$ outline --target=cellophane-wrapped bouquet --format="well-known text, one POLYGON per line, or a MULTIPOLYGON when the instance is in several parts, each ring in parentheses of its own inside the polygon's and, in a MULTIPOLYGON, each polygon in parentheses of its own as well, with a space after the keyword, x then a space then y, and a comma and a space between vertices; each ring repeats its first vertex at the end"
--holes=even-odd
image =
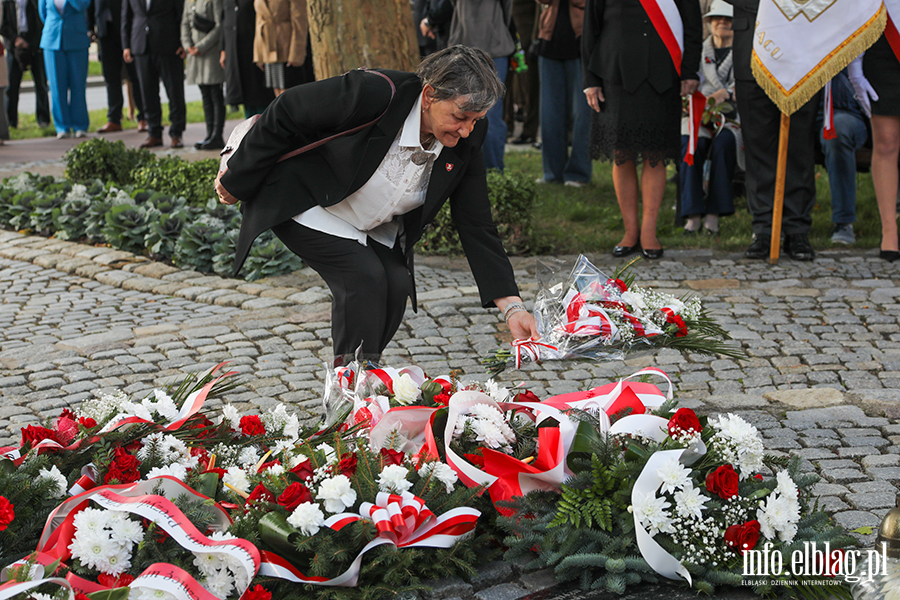
POLYGON ((512 359, 518 369, 523 362, 579 358, 598 360, 622 360, 628 353, 659 348, 672 348, 680 350, 737 357, 741 356, 740 348, 724 342, 731 338, 702 305, 700 297, 688 295, 679 298, 671 294, 635 284, 635 274, 629 270, 631 263, 611 277, 605 274, 581 254, 572 268, 561 263, 545 262, 539 263, 538 273, 540 289, 534 304, 534 313, 540 335, 538 339, 512 341, 512 350, 502 348, 493 356, 483 361, 490 371, 501 372, 512 359))

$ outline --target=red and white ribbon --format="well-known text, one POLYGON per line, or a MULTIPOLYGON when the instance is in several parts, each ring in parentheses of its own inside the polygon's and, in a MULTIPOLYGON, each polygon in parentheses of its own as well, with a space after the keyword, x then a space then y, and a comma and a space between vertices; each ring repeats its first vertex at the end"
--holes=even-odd
POLYGON ((832 82, 828 81, 824 87, 824 106, 823 137, 826 140, 836 139, 837 136, 834 124, 834 114, 832 88, 832 82))
POLYGON ((689 102, 689 134, 688 147, 684 157, 684 162, 689 165, 694 165, 694 158, 696 150, 697 142, 703 114, 707 103, 707 98, 698 90, 691 95, 689 102))
POLYGON ((74 496, 78 495, 96 486, 96 482, 98 475, 95 465, 91 463, 82 468, 80 476, 69 489, 69 495, 74 496))
POLYGON ((667 49, 677 72, 681 77, 683 46, 683 23, 678 8, 673 0, 640 0, 642 5, 667 49))
POLYGON ((559 358, 559 350, 556 346, 542 342, 538 340, 526 339, 521 340, 514 340, 510 343, 514 349, 515 363, 515 368, 520 369, 523 362, 526 359, 536 362, 547 359, 559 358))
POLYGON ((45 584, 55 584, 67 590, 69 600, 74 600, 75 594, 70 583, 66 579, 60 578, 47 578, 23 582, 14 582, 10 581, 0 585, 0 600, 5 600, 16 597, 20 594, 24 594, 29 591, 45 584))
POLYGON ((305 575, 289 562, 272 553, 263 552, 259 575, 275 577, 295 582, 315 585, 352 587, 357 583, 364 555, 371 549, 384 544, 392 544, 398 548, 421 547, 449 548, 473 531, 480 512, 468 507, 453 509, 437 518, 426 506, 424 501, 408 492, 398 495, 383 493, 377 495, 375 503, 362 503, 359 514, 349 513, 335 515, 326 520, 325 525, 335 530, 360 520, 373 520, 379 535, 366 544, 345 572, 332 579, 305 575))

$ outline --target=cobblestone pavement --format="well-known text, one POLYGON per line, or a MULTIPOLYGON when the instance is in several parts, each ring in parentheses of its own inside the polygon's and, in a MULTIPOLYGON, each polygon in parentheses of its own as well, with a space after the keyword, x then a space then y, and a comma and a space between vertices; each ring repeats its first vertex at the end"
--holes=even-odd
MULTIPOLYGON (((676 293, 697 292, 748 354, 744 360, 729 360, 665 351, 607 363, 552 361, 500 375, 509 384, 522 382, 541 397, 599 385, 648 365, 656 365, 672 375, 680 403, 710 415, 725 410, 740 414, 761 429, 769 451, 798 453, 823 479, 816 489, 822 504, 847 529, 877 525, 894 502, 900 485, 900 267, 878 260, 872 252, 824 251, 812 264, 784 261, 775 266, 706 251, 674 251, 668 260, 635 266, 641 283, 676 293)), ((330 297, 321 280, 309 270, 254 283, 182 271, 123 252, 0 231, 0 444, 13 442, 21 426, 54 414, 98 393, 121 390, 134 395, 226 360, 244 376, 244 384, 227 399, 247 410, 264 409, 276 402, 290 403, 311 422, 317 419, 324 361, 330 360, 330 297)), ((510 338, 496 311, 481 309, 472 276, 462 260, 420 258, 418 262, 419 312, 410 313, 385 355, 387 365, 418 364, 433 376, 457 369, 466 377, 486 378, 477 360, 510 338)), ((535 295, 534 259, 513 261, 527 302, 535 295)), ((450 596, 478 594, 484 600, 490 598, 471 586, 450 596)), ((597 265, 613 270, 612 258, 600 257, 597 265)), ((502 585, 535 591, 520 580, 502 585)), ((859 535, 862 542, 871 543, 875 535, 859 535)))

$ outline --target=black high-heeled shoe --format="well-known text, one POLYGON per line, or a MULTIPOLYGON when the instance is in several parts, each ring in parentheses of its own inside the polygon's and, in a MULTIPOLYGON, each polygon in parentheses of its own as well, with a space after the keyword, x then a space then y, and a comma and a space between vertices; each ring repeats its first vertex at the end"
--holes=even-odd
POLYGON ((643 249, 641 253, 644 258, 650 260, 654 260, 662 258, 664 254, 664 248, 660 248, 658 249, 643 249))
POLYGON ((880 250, 879 257, 883 260, 890 262, 896 262, 900 257, 900 251, 896 251, 880 250))
POLYGON ((640 244, 638 241, 635 245, 631 246, 615 246, 611 254, 615 257, 625 257, 630 255, 640 250, 640 244))

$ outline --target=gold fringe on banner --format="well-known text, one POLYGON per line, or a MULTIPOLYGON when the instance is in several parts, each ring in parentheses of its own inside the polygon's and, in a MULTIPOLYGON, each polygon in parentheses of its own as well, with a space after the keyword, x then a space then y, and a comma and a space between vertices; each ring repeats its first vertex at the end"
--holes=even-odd
POLYGON ((879 11, 856 32, 822 60, 818 65, 790 90, 786 90, 763 64, 754 50, 751 62, 752 71, 759 85, 784 114, 791 115, 805 104, 835 76, 851 62, 877 41, 882 34, 887 22, 887 13, 883 4, 879 11))

